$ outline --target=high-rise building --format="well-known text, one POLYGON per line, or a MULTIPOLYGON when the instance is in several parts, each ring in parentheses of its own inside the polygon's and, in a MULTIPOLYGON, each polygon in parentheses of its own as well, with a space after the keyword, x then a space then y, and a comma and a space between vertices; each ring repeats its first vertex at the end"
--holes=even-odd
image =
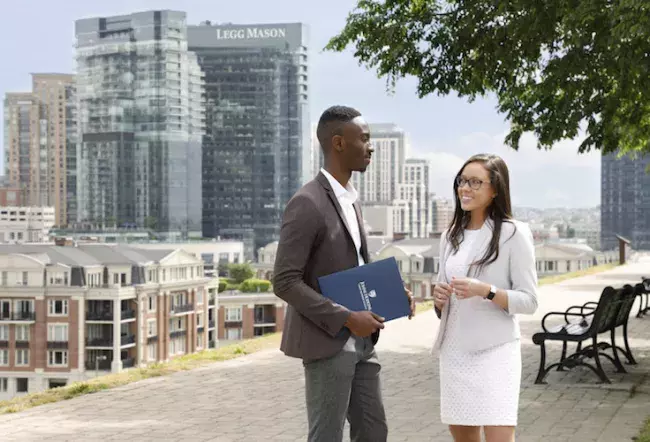
POLYGON ((368 203, 389 203, 398 198, 398 185, 403 182, 403 177, 407 140, 405 133, 402 129, 393 124, 369 124, 371 140, 374 150, 372 161, 364 173, 354 173, 352 177, 352 183, 358 191, 362 201, 368 203))
POLYGON ((407 233, 413 238, 426 238, 433 230, 433 214, 432 201, 429 190, 429 173, 430 167, 428 161, 423 159, 406 159, 404 165, 404 169, 402 177, 402 182, 397 185, 398 193, 395 205, 402 214, 400 218, 403 224, 400 230, 401 233, 407 233))
POLYGON ((310 148, 310 123, 308 109, 308 29, 304 24, 218 25, 205 22, 201 25, 188 27, 189 48, 196 53, 205 75, 206 89, 206 134, 203 145, 203 236, 218 237, 245 241, 247 258, 253 258, 254 251, 278 239, 282 213, 287 202, 303 183, 303 177, 311 173, 310 148))
POLYGON ((432 206, 434 223, 433 224, 434 228, 433 229, 434 233, 441 233, 449 228, 453 220, 455 208, 453 200, 446 199, 432 195, 432 206))
POLYGON ((4 105, 4 121, 5 171, 10 185, 24 190, 26 205, 38 207, 52 206, 55 210, 55 223, 60 226, 67 225, 68 158, 70 146, 75 147, 70 132, 74 119, 74 76, 69 74, 38 73, 32 75, 32 92, 24 93, 6 93, 4 105))
POLYGON ((616 154, 608 154, 602 156, 601 165, 601 249, 605 251, 618 247, 617 234, 631 240, 631 248, 639 250, 650 250, 650 174, 645 172, 649 160, 641 158, 633 159, 627 156, 618 158, 616 154))
POLYGON ((77 217, 80 222, 126 226, 143 226, 159 232, 186 236, 200 231, 201 213, 201 143, 204 132, 203 77, 194 54, 188 51, 187 40, 186 13, 173 11, 149 11, 127 15, 84 19, 76 21, 77 94, 78 98, 77 217))

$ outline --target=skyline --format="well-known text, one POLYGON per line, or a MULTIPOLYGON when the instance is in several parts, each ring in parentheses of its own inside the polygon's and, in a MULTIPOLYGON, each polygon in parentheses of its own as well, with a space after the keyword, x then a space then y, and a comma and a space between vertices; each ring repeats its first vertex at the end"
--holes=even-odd
POLYGON ((600 204, 600 153, 593 152, 579 156, 576 152, 580 140, 567 140, 556 145, 552 151, 537 151, 532 135, 525 135, 519 153, 504 147, 502 141, 507 129, 503 116, 496 113, 493 98, 478 99, 472 104, 452 96, 416 99, 414 79, 399 81, 393 96, 385 93, 385 81, 376 78, 375 73, 359 67, 350 50, 340 54, 322 52, 321 48, 343 27, 346 16, 356 2, 338 0, 311 8, 293 0, 287 0, 280 9, 259 1, 251 1, 251 7, 243 11, 235 6, 221 4, 218 8, 193 0, 181 3, 170 1, 116 1, 109 4, 86 4, 78 0, 72 0, 64 12, 49 3, 36 1, 7 5, 1 20, 3 41, 13 40, 19 43, 6 48, 7 59, 13 60, 13 69, 0 72, 0 93, 29 90, 31 72, 74 72, 73 46, 74 38, 74 20, 94 16, 122 14, 154 9, 173 9, 188 12, 188 24, 197 24, 205 20, 243 24, 305 22, 310 28, 310 121, 315 122, 326 107, 333 104, 346 104, 358 108, 372 123, 394 123, 407 132, 411 146, 410 157, 428 159, 431 165, 430 191, 444 197, 451 197, 452 178, 467 157, 479 152, 499 153, 508 164, 511 174, 513 206, 547 208, 560 207, 594 207, 600 204), (41 30, 33 34, 23 24, 27 22, 41 30), (37 4, 41 13, 35 16, 32 9, 37 4))

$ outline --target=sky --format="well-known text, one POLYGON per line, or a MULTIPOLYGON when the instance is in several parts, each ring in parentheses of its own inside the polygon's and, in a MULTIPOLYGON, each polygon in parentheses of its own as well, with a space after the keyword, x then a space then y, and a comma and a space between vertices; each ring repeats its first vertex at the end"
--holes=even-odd
POLYGON ((538 151, 533 135, 525 134, 518 152, 506 147, 502 143, 509 127, 504 117, 496 112, 496 101, 492 96, 469 103, 452 95, 444 97, 432 96, 419 99, 416 94, 416 81, 411 78, 400 81, 394 93, 387 94, 385 80, 377 78, 375 73, 360 66, 353 56, 351 49, 343 53, 323 52, 325 44, 343 28, 347 14, 357 5, 355 0, 329 0, 323 3, 300 0, 249 0, 234 2, 199 0, 170 1, 130 0, 68 0, 61 2, 46 0, 2 1, 0 8, 0 43, 3 56, 3 66, 0 70, 0 93, 31 90, 31 72, 74 72, 74 21, 81 18, 116 15, 155 9, 169 9, 186 11, 189 25, 208 20, 217 23, 229 22, 241 24, 302 22, 310 26, 310 112, 312 121, 316 121, 323 110, 332 104, 345 104, 359 109, 370 123, 395 123, 407 132, 410 142, 409 156, 428 159, 431 165, 431 190, 440 196, 451 197, 453 178, 465 160, 475 153, 489 152, 501 155, 509 167, 511 178, 511 192, 514 205, 541 208, 564 207, 592 207, 600 204, 600 156, 598 152, 579 155, 577 149, 580 140, 567 140, 557 144, 551 151, 538 151))

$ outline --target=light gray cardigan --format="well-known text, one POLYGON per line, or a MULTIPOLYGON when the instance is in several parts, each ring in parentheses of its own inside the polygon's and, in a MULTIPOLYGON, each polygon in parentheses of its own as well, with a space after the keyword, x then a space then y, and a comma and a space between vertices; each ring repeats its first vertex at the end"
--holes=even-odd
MULTIPOLYGON (((533 314, 537 308, 537 279, 534 243, 531 231, 527 224, 512 220, 512 222, 503 222, 501 229, 499 256, 495 261, 487 265, 476 275, 474 271, 469 276, 507 291, 508 299, 508 312, 491 301, 480 297, 474 297, 458 301, 459 317, 462 322, 461 347, 469 353, 486 349, 520 338, 520 330, 516 314, 533 314)), ((468 256, 467 265, 482 258, 489 245, 494 228, 493 220, 487 219, 485 228, 481 229, 475 242, 476 246, 468 256)), ((445 264, 452 249, 446 238, 447 232, 443 232, 440 243, 440 262, 437 282, 447 282, 445 264)), ((443 341, 449 309, 447 302, 440 315, 441 322, 433 350, 439 350, 443 341)))

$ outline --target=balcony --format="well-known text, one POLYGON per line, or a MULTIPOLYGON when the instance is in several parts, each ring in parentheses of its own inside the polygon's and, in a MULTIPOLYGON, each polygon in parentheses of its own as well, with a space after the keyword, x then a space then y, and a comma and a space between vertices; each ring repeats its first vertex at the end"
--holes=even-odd
POLYGON ((86 316, 86 320, 91 321, 113 321, 113 313, 111 312, 106 311, 102 311, 100 312, 87 312, 86 316))
POLYGON ((254 320, 254 325, 257 326, 269 325, 273 325, 276 323, 276 319, 273 317, 256 317, 254 320))
POLYGON ((127 346, 125 345, 135 344, 136 339, 135 335, 125 335, 121 336, 121 346, 127 346))
POLYGON ((113 339, 111 338, 95 338, 91 339, 87 339, 86 342, 86 346, 89 347, 113 347, 113 339))
POLYGON ((56 350, 57 349, 68 349, 68 341, 48 341, 47 344, 47 348, 56 350))
POLYGON ((8 312, 0 314, 0 321, 35 321, 35 312, 30 312, 23 311, 19 312, 6 313, 8 312))
POLYGON ((0 348, 8 348, 9 346, 9 342, 6 340, 1 340, 0 343, 0 348))
POLYGON ((210 320, 208 323, 208 328, 211 329, 215 328, 215 322, 214 320, 210 320))
POLYGON ((212 296, 210 297, 208 302, 209 306, 215 306, 216 304, 216 297, 212 296))
POLYGON ((135 359, 133 358, 122 359, 122 369, 131 368, 135 366, 135 359))
POLYGON ((18 348, 25 349, 30 347, 30 343, 29 341, 21 340, 17 340, 15 343, 15 347, 18 348))
POLYGON ((189 312, 194 310, 194 305, 192 304, 181 304, 183 305, 178 305, 174 306, 170 309, 170 313, 173 314, 177 314, 189 312))
POLYGON ((96 361, 92 360, 94 361, 87 361, 85 362, 85 366, 86 370, 106 370, 110 371, 112 362, 111 360, 102 360, 96 361))
POLYGON ((136 315, 135 310, 129 309, 130 310, 125 310, 121 311, 121 320, 133 319, 136 315))
POLYGON ((197 329, 197 333, 203 333, 204 331, 204 326, 199 326, 197 329))
POLYGON ((174 338, 182 336, 184 336, 188 333, 187 332, 186 330, 179 330, 170 333, 170 338, 174 338))

